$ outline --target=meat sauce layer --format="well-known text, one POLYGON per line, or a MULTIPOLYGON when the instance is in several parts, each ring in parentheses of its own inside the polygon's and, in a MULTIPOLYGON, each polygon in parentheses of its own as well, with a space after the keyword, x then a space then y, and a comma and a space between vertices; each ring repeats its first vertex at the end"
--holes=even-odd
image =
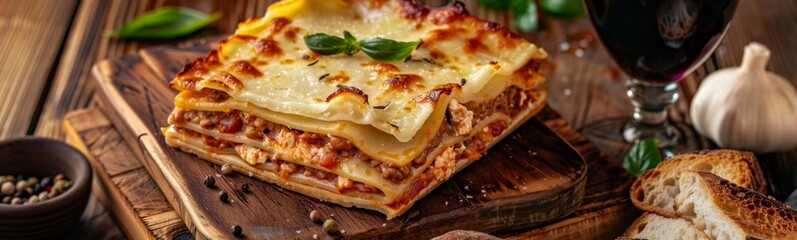
MULTIPOLYGON (((226 112, 218 111, 201 111, 177 108, 171 113, 169 122, 178 126, 188 123, 197 124, 205 129, 231 134, 242 132, 247 138, 258 141, 267 141, 267 145, 276 146, 288 151, 294 156, 299 155, 324 168, 335 168, 339 163, 356 157, 367 163, 377 171, 384 178, 396 183, 400 183, 410 176, 413 169, 423 166, 429 155, 439 144, 444 136, 456 136, 461 131, 464 114, 452 111, 451 109, 464 109, 469 112, 471 117, 467 123, 469 127, 496 113, 503 113, 513 118, 530 103, 539 98, 539 92, 535 90, 528 90, 524 91, 516 87, 512 86, 490 101, 465 103, 456 108, 450 107, 443 125, 421 154, 413 160, 411 165, 401 166, 391 163, 384 163, 374 159, 358 149, 347 139, 329 135, 303 131, 280 124, 274 123, 245 112, 236 110, 226 112)), ((485 141, 481 141, 477 138, 473 138, 462 143, 464 149, 480 154, 485 150, 485 141)), ((230 97, 224 97, 225 93, 217 91, 206 91, 203 96, 206 100, 216 102, 226 101, 230 97)), ((213 139, 205 137, 204 141, 207 146, 217 148, 231 147, 228 143, 218 139, 213 139)), ((471 156, 466 155, 460 157, 467 158, 471 156)))

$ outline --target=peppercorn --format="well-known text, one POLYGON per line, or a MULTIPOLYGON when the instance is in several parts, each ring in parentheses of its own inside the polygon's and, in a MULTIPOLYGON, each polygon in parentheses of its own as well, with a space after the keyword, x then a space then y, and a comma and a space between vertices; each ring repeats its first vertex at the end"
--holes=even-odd
POLYGON ((46 177, 42 178, 39 184, 43 187, 46 187, 52 185, 52 179, 49 177, 46 177))
POLYGON ((38 194, 45 190, 44 189, 42 186, 37 184, 33 188, 33 194, 38 194))
POLYGON ((233 171, 232 166, 228 163, 226 163, 222 165, 221 170, 222 174, 227 175, 231 174, 233 171))
POLYGON ((11 182, 15 182, 16 178, 15 180, 15 177, 11 175, 7 175, 6 177, 6 181, 11 182))
POLYGON ((30 186, 34 186, 38 184, 39 183, 39 179, 35 177, 28 177, 27 181, 29 185, 30 186))
POLYGON ((225 203, 227 203, 229 201, 229 197, 227 193, 223 190, 218 193, 219 200, 225 203))
POLYGON ((16 191, 13 196, 15 197, 22 198, 28 197, 28 192, 23 189, 20 189, 16 191))
POLYGON ((310 212, 310 218, 313 222, 320 223, 324 222, 324 220, 321 213, 317 210, 314 210, 310 212))
POLYGON ((326 219, 328 220, 324 221, 323 226, 324 231, 328 233, 329 234, 337 234, 338 232, 338 223, 333 219, 326 219))
POLYGON ((27 178, 25 176, 20 174, 21 175, 17 175, 15 178, 16 181, 23 180, 27 178))
POLYGON ((58 191, 53 190, 49 192, 48 193, 48 198, 53 198, 59 195, 58 191))
POLYGON ((0 192, 1 191, 3 195, 10 195, 14 194, 15 190, 15 186, 13 183, 9 182, 6 182, 2 184, 1 188, 0 192))
POLYGON ((72 184, 71 181, 67 180, 58 180, 55 182, 54 189, 54 190, 58 192, 58 193, 62 193, 69 189, 70 188, 72 184))
POLYGON ((40 202, 40 200, 37 195, 34 195, 30 197, 26 202, 28 204, 32 204, 40 202))
POLYGON ((11 205, 20 205, 24 203, 24 202, 21 198, 17 197, 14 197, 11 201, 11 205))
POLYGON ((60 174, 55 175, 53 179, 53 181, 63 180, 65 177, 64 175, 59 173, 60 174))
POLYGON ((56 180, 54 184, 52 190, 53 191, 60 193, 62 193, 63 187, 63 180, 56 180))
POLYGON ((27 180, 18 180, 16 184, 16 189, 19 190, 23 190, 29 187, 27 180))
POLYGON ((250 187, 248 183, 243 183, 241 187, 241 190, 245 193, 249 193, 250 191, 250 187))
POLYGON ((2 203, 5 204, 10 204, 12 199, 12 197, 10 196, 5 196, 4 198, 3 196, 2 203))
POLYGON ((206 187, 210 188, 214 188, 215 186, 215 180, 212 176, 208 175, 204 180, 203 182, 206 187))
POLYGON ((236 237, 241 237, 242 235, 242 227, 238 225, 233 225, 230 230, 232 234, 236 237))
POLYGON ((42 192, 38 194, 38 198, 42 201, 48 200, 49 198, 49 196, 47 192, 42 191, 42 192))

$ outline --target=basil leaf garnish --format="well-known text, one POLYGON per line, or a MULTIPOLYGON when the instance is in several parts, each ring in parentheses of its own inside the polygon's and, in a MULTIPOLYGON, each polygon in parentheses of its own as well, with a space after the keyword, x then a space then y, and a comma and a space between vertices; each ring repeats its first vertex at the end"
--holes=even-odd
POLYGON ((348 55, 352 55, 356 53, 359 47, 359 43, 358 43, 356 38, 349 32, 347 31, 343 31, 344 38, 348 44, 346 50, 345 48, 345 53, 348 55))
POLYGON ((371 38, 360 41, 359 44, 362 51, 369 56, 374 59, 382 61, 397 61, 402 60, 409 56, 415 48, 421 41, 407 42, 401 42, 389 39, 379 38, 371 38))
POLYGON ((645 171, 653 168, 659 164, 662 159, 661 155, 657 147, 658 143, 658 138, 652 137, 639 141, 633 145, 628 154, 623 161, 622 166, 629 173, 637 177, 645 171))
POLYGON ((331 55, 343 53, 349 48, 348 42, 342 38, 335 36, 328 35, 323 33, 318 33, 310 35, 305 35, 304 40, 305 44, 313 51, 322 55, 331 55))
POLYGON ((322 55, 332 55, 344 53, 348 55, 352 55, 361 50, 367 55, 375 60, 384 61, 396 61, 403 60, 409 56, 412 52, 421 42, 419 41, 407 42, 403 42, 382 38, 371 38, 358 41, 349 31, 343 31, 344 38, 337 37, 322 33, 318 33, 310 35, 305 35, 304 40, 306 45, 313 51, 322 55))
POLYGON ((208 14, 188 8, 176 7, 162 7, 142 14, 136 17, 136 18, 111 32, 111 36, 119 38, 140 39, 171 39, 188 35, 212 23, 221 18, 222 14, 218 13, 208 14))

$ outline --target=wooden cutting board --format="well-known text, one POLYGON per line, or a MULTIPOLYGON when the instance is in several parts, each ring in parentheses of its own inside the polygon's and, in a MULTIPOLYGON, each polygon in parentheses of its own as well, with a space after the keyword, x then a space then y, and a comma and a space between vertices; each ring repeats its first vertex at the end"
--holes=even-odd
POLYGON ((219 168, 194 156, 166 146, 160 131, 173 107, 173 98, 177 92, 167 87, 167 83, 182 66, 205 54, 213 46, 204 40, 179 46, 168 46, 145 49, 138 53, 100 62, 93 69, 101 105, 126 142, 131 146, 137 146, 140 151, 134 151, 175 210, 184 220, 188 229, 198 237, 215 239, 232 238, 229 230, 232 225, 242 225, 245 238, 310 238, 314 235, 325 237, 321 226, 309 220, 309 211, 317 210, 338 221, 347 238, 428 238, 455 229, 468 229, 489 232, 509 231, 539 225, 574 212, 583 200, 587 168, 582 156, 537 117, 533 118, 491 149, 487 155, 450 179, 417 203, 403 215, 389 221, 378 212, 329 204, 242 175, 217 177, 217 189, 208 189, 201 183, 205 176, 219 174, 219 168), (218 189, 229 191, 233 203, 222 203, 217 199, 218 189), (252 187, 252 193, 245 194, 235 189, 247 181, 252 187))

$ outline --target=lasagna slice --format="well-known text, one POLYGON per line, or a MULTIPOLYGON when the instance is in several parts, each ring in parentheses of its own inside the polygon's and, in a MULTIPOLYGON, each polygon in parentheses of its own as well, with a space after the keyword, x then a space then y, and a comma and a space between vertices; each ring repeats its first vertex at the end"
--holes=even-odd
POLYGON ((230 163, 236 171, 324 201, 380 211, 390 219, 402 214, 415 202, 458 171, 479 158, 487 149, 543 108, 546 99, 539 67, 546 56, 545 52, 499 25, 470 16, 460 2, 438 8, 429 8, 407 0, 334 0, 287 0, 272 5, 264 17, 250 19, 240 24, 234 34, 221 42, 216 50, 188 65, 176 75, 170 86, 179 91, 164 134, 168 144, 216 164, 230 163), (303 40, 306 35, 320 33, 339 35, 345 30, 360 38, 378 37, 400 41, 422 41, 406 60, 389 62, 375 60, 361 52, 350 55, 321 55, 309 49, 303 40))

